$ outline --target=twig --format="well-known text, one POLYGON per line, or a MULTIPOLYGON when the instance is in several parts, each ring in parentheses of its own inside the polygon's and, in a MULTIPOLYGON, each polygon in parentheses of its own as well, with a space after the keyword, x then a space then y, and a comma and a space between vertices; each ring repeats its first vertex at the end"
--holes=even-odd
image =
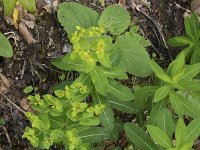
POLYGON ((12 105, 17 109, 24 114, 25 112, 23 109, 18 106, 7 97, 2 93, 0 91, 0 93, 4 98, 5 99, 12 105))
POLYGON ((176 7, 185 11, 188 13, 191 13, 191 11, 183 7, 179 4, 175 2, 174 3, 176 7))
POLYGON ((21 73, 20 79, 23 79, 24 74, 26 65, 26 60, 24 60, 22 70, 18 73, 22 72, 21 73))
POLYGON ((12 146, 12 144, 8 133, 6 127, 2 126, 1 126, 3 129, 5 133, 7 139, 10 146, 11 148, 12 146))
POLYGON ((58 73, 63 73, 61 72, 56 70, 50 67, 45 64, 42 64, 38 62, 36 62, 38 66, 42 67, 42 66, 50 70, 58 73))

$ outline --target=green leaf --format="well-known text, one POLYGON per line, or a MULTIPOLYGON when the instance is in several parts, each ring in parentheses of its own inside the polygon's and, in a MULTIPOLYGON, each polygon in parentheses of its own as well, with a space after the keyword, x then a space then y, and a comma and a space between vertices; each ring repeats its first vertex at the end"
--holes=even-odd
POLYGON ((186 129, 186 133, 184 139, 184 141, 188 143, 193 141, 197 139, 200 134, 200 118, 198 118, 200 117, 196 118, 192 121, 190 123, 187 127, 186 129))
POLYGON ((130 123, 125 123, 124 125, 124 129, 127 136, 137 147, 142 149, 143 150, 158 150, 157 146, 154 143, 151 139, 146 133, 144 130, 134 124, 130 123))
POLYGON ((33 87, 32 86, 28 86, 22 91, 27 94, 28 93, 32 92, 33 91, 33 87))
POLYGON ((106 128, 98 127, 93 127, 89 129, 81 132, 79 133, 78 134, 78 138, 82 140, 83 143, 94 143, 99 142, 105 140, 109 138, 109 134, 108 130, 104 129, 106 128))
POLYGON ((145 86, 143 87, 138 88, 140 89, 136 89, 136 91, 134 93, 135 97, 142 99, 148 97, 153 96, 155 92, 158 88, 158 86, 145 86))
POLYGON ((195 49, 192 54, 190 62, 191 65, 198 63, 200 63, 200 58, 198 54, 198 49, 195 49))
POLYGON ((106 77, 103 73, 103 72, 99 67, 95 67, 95 69, 94 67, 90 73, 91 78, 97 92, 102 95, 105 96, 106 96, 107 93, 108 81, 106 77))
POLYGON ((161 87, 155 92, 154 98, 154 102, 157 102, 162 100, 167 97, 171 89, 170 85, 166 85, 161 87))
POLYGON ((191 53, 193 52, 195 48, 194 44, 192 44, 182 50, 185 54, 187 60, 189 58, 191 53))
POLYGON ((193 81, 188 81, 180 82, 179 81, 178 86, 181 86, 184 90, 191 91, 199 91, 200 89, 200 82, 199 81, 191 80, 193 81))
POLYGON ((130 16, 128 12, 123 8, 119 6, 115 5, 113 6, 109 5, 106 9, 105 8, 100 17, 99 23, 99 26, 104 28, 105 30, 110 32, 110 33, 114 35, 118 35, 125 31, 128 27, 130 23, 130 16))
MULTIPOLYGON (((195 44, 194 49, 194 51, 197 51, 197 54, 200 58, 200 49, 199 51, 200 47, 200 43, 196 43, 198 44, 195 44)), ((200 32, 200 30, 198 31, 200 32)), ((199 34, 200 37, 200 33, 199 34)), ((199 42, 199 41, 198 40, 198 42, 199 42)), ((199 62, 198 61, 198 63, 199 63, 199 62)))
POLYGON ((58 58, 53 61, 52 64, 56 66, 57 68, 67 71, 72 70, 76 71, 83 72, 87 73, 91 71, 95 65, 95 63, 90 63, 92 64, 87 63, 87 61, 81 59, 78 55, 74 57, 72 57, 72 53, 71 53, 69 54, 68 54, 63 57, 58 58))
POLYGON ((192 14, 191 18, 187 17, 184 19, 184 23, 186 32, 189 37, 195 42, 199 36, 196 34, 198 34, 199 26, 199 22, 197 16, 194 14, 192 14))
POLYGON ((167 136, 165 132, 164 132, 160 129, 157 127, 151 125, 147 125, 147 129, 150 135, 154 141, 160 145, 165 148, 171 148, 172 146, 172 142, 168 136, 167 136))
POLYGON ((134 100, 134 96, 128 87, 124 86, 118 82, 114 80, 109 80, 108 91, 108 93, 119 99, 123 101, 129 101, 134 100))
POLYGON ((166 108, 166 102, 165 101, 161 101, 161 102, 156 103, 152 109, 147 123, 148 125, 152 125, 156 126, 157 125, 158 115, 162 109, 162 108, 166 108))
POLYGON ((74 122, 68 119, 66 122, 67 124, 66 128, 67 130, 71 130, 75 129, 79 132, 81 132, 89 129, 91 127, 89 126, 84 126, 79 124, 79 122, 74 122))
POLYGON ((199 41, 199 32, 200 24, 197 14, 193 13, 191 16, 191 27, 193 35, 194 36, 196 41, 199 41))
POLYGON ((158 78, 168 83, 172 82, 171 81, 170 77, 164 72, 164 71, 155 61, 151 60, 149 62, 153 71, 158 78))
POLYGON ((63 137, 65 137, 64 131, 62 130, 56 129, 52 131, 50 135, 50 138, 55 142, 61 142, 63 137))
POLYGON ((114 78, 121 79, 128 79, 128 77, 125 70, 122 68, 114 67, 110 68, 102 67, 103 72, 105 75, 106 76, 112 79, 116 79, 114 78))
POLYGON ((180 117, 182 117, 184 113, 184 111, 182 103, 179 96, 174 92, 170 92, 169 95, 170 102, 176 114, 180 117))
MULTIPOLYGON (((110 56, 110 61, 111 59, 112 66, 118 66, 121 61, 122 58, 121 53, 118 49, 117 51, 110 56)), ((123 67, 125 70, 127 69, 123 67)), ((120 68, 121 68, 121 67, 120 66, 120 68)))
POLYGON ((79 122, 81 125, 92 126, 96 126, 100 124, 100 121, 98 117, 94 116, 93 117, 80 119, 79 122))
POLYGON ((182 118, 179 118, 178 122, 177 122, 175 135, 176 141, 176 147, 177 149, 182 146, 183 143, 180 142, 183 142, 183 139, 185 135, 186 131, 186 126, 182 118))
POLYGON ((100 59, 99 61, 102 65, 106 67, 111 68, 111 66, 110 55, 106 54, 105 53, 103 59, 100 59))
POLYGON ((168 137, 172 138, 173 133, 174 129, 173 128, 173 124, 172 115, 167 108, 164 108, 159 112, 157 122, 157 127, 158 127, 167 134, 168 137))
POLYGON ((185 74, 178 80, 182 81, 186 81, 191 80, 196 76, 197 76, 200 71, 200 63, 198 63, 196 64, 187 66, 185 70, 185 74))
POLYGON ((186 37, 182 36, 176 36, 178 37, 170 38, 167 42, 168 44, 174 46, 186 46, 191 44, 192 43, 194 42, 190 39, 186 37))
POLYGON ((119 50, 115 53, 119 53, 119 58, 117 59, 121 59, 118 65, 116 65, 120 67, 126 69, 127 72, 136 76, 142 77, 146 77, 150 75, 151 75, 152 71, 148 62, 150 59, 148 54, 143 46, 137 41, 127 33, 126 34, 118 37, 116 41, 116 45, 118 49, 119 50))
POLYGON ((9 42, 5 36, 0 32, 0 42, 1 40, 0 45, 0 56, 7 57, 12 57, 13 55, 13 50, 9 42))
POLYGON ((110 95, 108 95, 107 98, 108 102, 109 102, 111 107, 114 109, 127 113, 134 114, 139 111, 138 110, 136 107, 135 107, 133 102, 129 101, 122 101, 110 95))
POLYGON ((193 149, 192 148, 192 147, 194 143, 195 142, 189 142, 191 143, 187 143, 183 145, 184 146, 179 149, 181 150, 195 150, 193 149))
POLYGON ((179 54, 175 60, 174 60, 172 69, 171 73, 171 77, 175 76, 176 75, 181 72, 181 71, 183 68, 185 64, 185 53, 183 52, 179 54))
POLYGON ((65 2, 60 4, 59 4, 57 16, 58 16, 58 19, 61 24, 67 32, 69 38, 76 30, 76 26, 80 26, 86 28, 88 28, 92 26, 98 26, 99 14, 95 11, 93 9, 89 8, 77 3, 73 2, 65 2))
POLYGON ((63 117, 58 117, 50 116, 49 119, 51 129, 59 129, 63 128, 65 124, 64 121, 63 117))
POLYGON ((50 125, 49 118, 47 113, 43 114, 41 114, 39 115, 39 119, 42 121, 43 125, 43 127, 42 128, 46 130, 50 129, 50 125))
MULTIPOLYGON (((12 10, 14 9, 17 0, 3 0, 3 5, 4 5, 4 15, 7 16, 11 14, 12 10)), ((0 36, 0 41, 2 41, 0 36)), ((4 42, 1 42, 4 43, 4 42)), ((1 33, 0 33, 1 34, 1 33)), ((1 36, 1 35, 0 35, 1 36)))
POLYGON ((184 115, 192 117, 194 117, 194 118, 199 116, 200 114, 200 110, 197 106, 196 108, 196 103, 192 102, 194 101, 189 101, 188 99, 183 96, 179 94, 177 94, 178 99, 176 101, 181 104, 179 104, 180 109, 182 109, 184 113, 184 115))
POLYGON ((145 39, 145 37, 137 33, 139 31, 139 27, 137 26, 132 25, 130 28, 129 35, 137 41, 144 47, 150 46, 151 44, 151 42, 150 41, 145 39))
POLYGON ((5 121, 4 120, 0 118, 0 126, 5 124, 5 121))
POLYGON ((115 122, 113 131, 110 132, 110 136, 111 134, 110 139, 110 140, 115 141, 117 141, 119 138, 119 133, 123 131, 124 125, 122 121, 116 118, 115 117, 115 121, 113 122, 115 122))
POLYGON ((139 108, 140 109, 144 110, 146 107, 147 103, 146 99, 147 101, 147 98, 152 97, 153 97, 153 96, 155 92, 158 88, 157 86, 146 86, 142 87, 138 89, 134 92, 135 98, 135 102, 139 108))
POLYGON ((111 108, 109 103, 106 101, 106 97, 104 97, 100 95, 96 92, 94 92, 92 96, 93 100, 95 104, 104 104, 105 106, 105 107, 102 111, 99 117, 102 125, 107 129, 110 131, 112 131, 114 127, 114 114, 112 108, 111 108))
POLYGON ((27 10, 31 12, 35 12, 36 10, 36 1, 34 0, 18 0, 19 3, 27 10))

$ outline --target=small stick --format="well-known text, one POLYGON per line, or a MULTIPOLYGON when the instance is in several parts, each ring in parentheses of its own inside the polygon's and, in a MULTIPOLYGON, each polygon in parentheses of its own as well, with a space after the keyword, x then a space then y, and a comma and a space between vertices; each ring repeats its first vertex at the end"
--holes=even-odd
POLYGON ((5 99, 12 105, 17 109, 24 114, 25 112, 23 109, 18 106, 7 97, 2 93, 0 91, 0 93, 4 98, 5 99))
POLYGON ((23 79, 24 74, 26 65, 26 60, 24 60, 23 67, 21 71, 21 77, 19 78, 23 79))
POLYGON ((188 13, 191 13, 191 11, 183 7, 179 4, 175 2, 174 3, 176 7, 185 11, 188 13))
POLYGON ((6 128, 7 127, 1 126, 3 129, 5 133, 7 139, 10 146, 11 148, 12 145, 9 135, 6 128))

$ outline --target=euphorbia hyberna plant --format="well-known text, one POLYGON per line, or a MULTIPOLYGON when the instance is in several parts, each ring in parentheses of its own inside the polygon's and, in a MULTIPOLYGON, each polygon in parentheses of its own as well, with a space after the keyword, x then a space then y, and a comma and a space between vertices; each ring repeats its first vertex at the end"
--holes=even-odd
POLYGON ((136 114, 136 122, 138 125, 131 123, 125 123, 124 128, 127 137, 133 142, 136 149, 153 150, 161 149, 165 148, 169 150, 190 150, 195 140, 200 133, 199 115, 200 111, 197 105, 199 106, 199 80, 195 78, 200 71, 200 64, 186 65, 185 60, 185 52, 181 53, 169 66, 166 72, 154 61, 149 59, 148 53, 144 50, 150 43, 137 33, 137 27, 130 25, 130 17, 127 11, 119 6, 107 6, 100 16, 96 11, 76 3, 69 2, 60 4, 58 10, 58 20, 67 32, 69 40, 72 44, 72 48, 70 52, 64 56, 53 61, 53 65, 65 71, 76 71, 80 75, 71 83, 67 83, 64 89, 60 88, 54 91, 54 94, 45 94, 42 99, 40 95, 30 96, 29 100, 36 113, 26 113, 33 127, 27 127, 23 137, 29 140, 33 146, 48 149, 51 145, 59 143, 64 144, 66 149, 89 149, 95 147, 94 143, 109 139, 109 140, 118 141, 118 132, 123 130, 123 124, 121 120, 114 116, 113 109, 131 114, 136 114), (153 70, 157 78, 153 86, 145 86, 136 90, 134 94, 128 87, 121 84, 120 80, 128 79, 127 72, 136 76, 143 77, 150 76, 153 70), (194 119, 187 127, 182 118, 185 116, 194 119), (176 145, 172 143, 174 130, 174 124, 176 124, 175 137, 176 145), (150 116, 145 117, 144 111, 150 116), (146 128, 150 136, 145 131, 146 128), (179 126, 183 129, 178 130, 179 126))

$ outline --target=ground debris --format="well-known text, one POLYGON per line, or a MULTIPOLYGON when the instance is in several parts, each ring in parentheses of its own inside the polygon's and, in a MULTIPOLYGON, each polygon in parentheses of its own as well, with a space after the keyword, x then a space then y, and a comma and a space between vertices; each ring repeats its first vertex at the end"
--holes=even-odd
POLYGON ((10 89, 10 85, 11 83, 4 75, 0 73, 0 92, 4 94, 8 93, 10 89))
POLYGON ((25 39, 28 44, 32 44, 37 42, 37 40, 33 38, 33 36, 31 32, 30 32, 25 24, 21 22, 19 25, 19 31, 22 35, 24 39, 25 39))

